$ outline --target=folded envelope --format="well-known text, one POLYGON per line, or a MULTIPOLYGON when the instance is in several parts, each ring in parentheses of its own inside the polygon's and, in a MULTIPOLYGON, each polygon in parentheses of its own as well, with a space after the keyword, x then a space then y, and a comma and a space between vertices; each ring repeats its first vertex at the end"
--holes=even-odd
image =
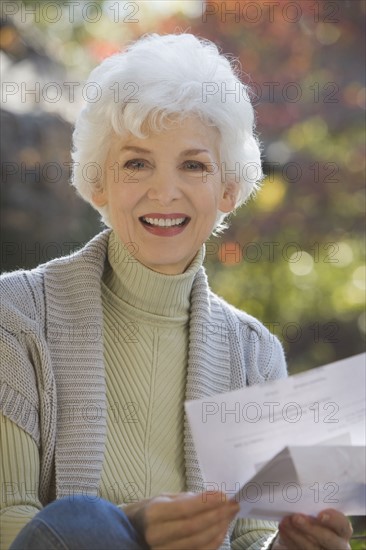
POLYGON ((326 508, 333 508, 339 510, 348 515, 365 515, 366 509, 366 488, 365 483, 366 461, 366 454, 365 447, 359 446, 294 446, 285 448, 264 466, 238 492, 235 497, 241 506, 239 517, 250 517, 279 520, 287 514, 297 512, 314 515, 326 508))
POLYGON ((325 508, 335 508, 350 515, 366 515, 365 499, 366 389, 366 353, 283 379, 197 400, 185 402, 185 407, 204 481, 204 490, 218 490, 241 500, 240 516, 261 517, 271 519, 278 519, 291 512, 314 514, 325 508))

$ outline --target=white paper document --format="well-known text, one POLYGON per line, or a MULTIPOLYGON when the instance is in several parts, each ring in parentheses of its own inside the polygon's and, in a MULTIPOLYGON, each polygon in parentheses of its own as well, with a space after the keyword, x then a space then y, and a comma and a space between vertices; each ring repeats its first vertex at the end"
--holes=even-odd
POLYGON ((186 410, 203 476, 206 490, 221 491, 241 501, 239 517, 252 517, 278 520, 289 513, 300 512, 313 515, 326 508, 334 508, 350 515, 366 515, 365 491, 366 485, 366 425, 365 414, 366 374, 366 353, 283 379, 185 403, 186 410))

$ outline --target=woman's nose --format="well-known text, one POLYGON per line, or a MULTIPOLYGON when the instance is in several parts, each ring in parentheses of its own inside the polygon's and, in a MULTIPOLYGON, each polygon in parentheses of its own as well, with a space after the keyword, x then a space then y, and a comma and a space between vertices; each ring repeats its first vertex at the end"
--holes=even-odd
POLYGON ((179 199, 182 195, 177 178, 177 176, 174 172, 165 170, 157 171, 150 180, 150 185, 148 191, 148 197, 152 200, 158 201, 162 204, 168 204, 174 200, 179 199))

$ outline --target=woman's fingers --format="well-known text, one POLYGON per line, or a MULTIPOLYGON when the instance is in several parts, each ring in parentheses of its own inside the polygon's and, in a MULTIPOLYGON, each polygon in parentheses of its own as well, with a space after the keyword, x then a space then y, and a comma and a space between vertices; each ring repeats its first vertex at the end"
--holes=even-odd
POLYGON ((215 493, 206 492, 202 493, 183 493, 178 496, 171 497, 162 495, 151 500, 152 505, 147 512, 148 519, 153 522, 157 520, 166 522, 182 518, 194 516, 197 514, 213 509, 227 506, 226 496, 222 493, 215 493))
POLYGON ((229 524, 235 516, 239 510, 239 505, 235 502, 229 502, 224 494, 208 492, 199 494, 193 493, 171 494, 167 493, 154 498, 145 500, 128 507, 127 514, 134 526, 152 548, 161 548, 168 547, 172 549, 183 547, 181 540, 189 541, 193 549, 203 548, 202 544, 207 545, 211 548, 215 548, 215 540, 223 539, 229 524))
POLYGON ((161 515, 162 512, 166 512, 165 507, 157 511, 152 509, 156 506, 151 506, 150 512, 146 511, 145 524, 145 537, 147 542, 153 547, 162 547, 166 544, 170 544, 171 548, 178 548, 177 543, 185 540, 195 542, 197 549, 199 546, 201 538, 206 543, 212 540, 213 536, 218 536, 223 529, 226 531, 230 522, 235 517, 240 507, 235 503, 221 502, 221 499, 214 502, 208 500, 197 505, 196 498, 191 499, 183 499, 179 503, 176 501, 170 503, 174 511, 169 511, 170 518, 174 517, 174 519, 167 520, 166 514, 161 515), (187 506, 192 502, 192 507, 187 510, 187 506))
MULTIPOLYGON (((317 550, 321 549, 332 550, 349 550, 350 546, 348 542, 349 536, 343 537, 338 534, 340 531, 345 532, 347 524, 344 520, 345 516, 340 514, 341 517, 332 517, 332 527, 326 526, 324 520, 321 524, 320 520, 299 514, 296 515, 286 518, 281 522, 279 527, 281 538, 289 548, 293 547, 302 550, 317 550), (338 532, 334 531, 336 527, 338 532)), ((328 514, 326 514, 328 522, 328 514)))
POLYGON ((152 550, 217 550, 221 545, 225 537, 228 527, 230 521, 224 520, 194 534, 172 542, 168 542, 157 546, 152 545, 152 550))
POLYGON ((336 533, 342 538, 348 540, 351 538, 353 531, 352 525, 346 516, 342 513, 336 510, 332 509, 326 509, 319 513, 317 517, 318 522, 322 525, 332 530, 336 533))
POLYGON ((299 550, 319 550, 321 547, 313 537, 305 530, 300 531, 297 525, 295 526, 293 520, 294 516, 286 516, 281 522, 279 526, 280 538, 281 542, 285 544, 288 549, 296 548, 299 550))

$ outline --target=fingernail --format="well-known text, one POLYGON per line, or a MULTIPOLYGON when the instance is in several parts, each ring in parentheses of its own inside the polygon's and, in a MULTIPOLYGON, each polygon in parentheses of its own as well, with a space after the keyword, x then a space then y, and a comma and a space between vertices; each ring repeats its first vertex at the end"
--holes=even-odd
POLYGON ((328 521, 330 517, 328 514, 323 514, 321 517, 321 522, 324 523, 328 522, 328 521))
POLYGON ((239 508, 239 504, 235 501, 237 500, 230 500, 229 503, 230 503, 230 507, 235 508, 239 508))
POLYGON ((301 526, 305 525, 305 518, 303 516, 299 516, 295 515, 293 519, 293 520, 296 526, 297 525, 301 526))
POLYGON ((229 512, 234 518, 237 515, 240 509, 240 507, 238 506, 236 507, 231 507, 229 508, 229 512))

